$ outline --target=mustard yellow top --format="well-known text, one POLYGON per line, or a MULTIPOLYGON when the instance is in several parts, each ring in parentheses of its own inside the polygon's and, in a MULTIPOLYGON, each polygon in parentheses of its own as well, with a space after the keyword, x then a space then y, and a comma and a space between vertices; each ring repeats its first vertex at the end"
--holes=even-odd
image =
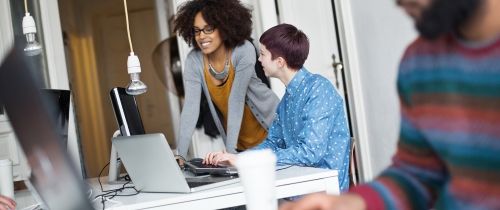
MULTIPOLYGON (((217 86, 212 79, 207 66, 205 64, 204 73, 209 93, 215 106, 220 110, 223 116, 222 122, 225 130, 227 130, 228 108, 228 100, 231 90, 232 85, 235 77, 235 71, 232 62, 230 62, 229 72, 228 77, 225 82, 217 86)), ((267 136, 267 131, 261 126, 252 113, 250 108, 245 104, 243 112, 243 116, 240 130, 238 138, 237 147, 238 150, 245 150, 253 147, 257 145, 263 141, 267 136)))

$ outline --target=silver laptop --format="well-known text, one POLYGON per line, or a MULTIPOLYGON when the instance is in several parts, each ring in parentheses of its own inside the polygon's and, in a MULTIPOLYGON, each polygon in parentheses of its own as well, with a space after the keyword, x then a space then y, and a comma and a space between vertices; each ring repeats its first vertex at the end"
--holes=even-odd
POLYGON ((172 151, 164 135, 160 134, 150 134, 127 136, 117 137, 112 140, 113 144, 116 148, 121 159, 132 181, 137 189, 143 192, 165 192, 186 193, 204 190, 222 186, 239 182, 238 176, 221 177, 217 176, 189 176, 188 171, 182 171, 175 159, 172 151))

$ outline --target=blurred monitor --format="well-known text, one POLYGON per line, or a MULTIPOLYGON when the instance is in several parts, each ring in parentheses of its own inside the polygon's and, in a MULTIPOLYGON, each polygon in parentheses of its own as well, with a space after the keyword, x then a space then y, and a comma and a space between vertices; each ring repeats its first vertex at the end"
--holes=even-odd
POLYGON ((34 76, 33 69, 28 64, 20 46, 16 46, 8 55, 0 66, 0 104, 3 104, 17 138, 26 156, 31 169, 31 174, 30 181, 46 206, 50 209, 54 210, 81 209, 93 209, 87 197, 83 182, 79 177, 74 166, 61 142, 61 137, 57 132, 55 120, 50 113, 56 106, 41 94, 40 84, 34 76))
POLYGON ((115 87, 110 91, 110 95, 117 122, 122 136, 126 136, 137 135, 145 134, 145 132, 140 113, 134 96, 127 94, 125 88, 119 87, 115 87))
POLYGON ((42 92, 43 97, 44 97, 51 101, 55 107, 52 109, 50 109, 51 115, 55 119, 56 127, 58 133, 61 137, 61 141, 64 148, 67 148, 68 134, 69 111, 70 105, 70 90, 48 89, 43 89, 42 92))

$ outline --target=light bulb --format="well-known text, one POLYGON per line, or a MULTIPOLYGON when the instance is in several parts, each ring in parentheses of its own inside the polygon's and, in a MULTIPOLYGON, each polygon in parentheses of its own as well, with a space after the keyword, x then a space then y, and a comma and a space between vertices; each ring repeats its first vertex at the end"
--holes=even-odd
POLYGON ((127 85, 126 92, 131 95, 139 95, 145 93, 147 90, 147 86, 141 81, 140 80, 139 73, 132 73, 130 74, 131 80, 131 82, 127 85))
POLYGON ((140 76, 139 75, 141 71, 140 63, 138 58, 132 51, 129 56, 127 61, 128 73, 130 74, 131 82, 127 85, 126 92, 131 95, 139 95, 145 93, 147 90, 147 86, 140 80, 140 76))
POLYGON ((42 51, 42 47, 36 40, 36 26, 33 17, 27 12, 24 17, 22 23, 23 29, 23 33, 26 37, 27 43, 26 47, 24 49, 25 54, 28 56, 32 56, 39 55, 42 51))

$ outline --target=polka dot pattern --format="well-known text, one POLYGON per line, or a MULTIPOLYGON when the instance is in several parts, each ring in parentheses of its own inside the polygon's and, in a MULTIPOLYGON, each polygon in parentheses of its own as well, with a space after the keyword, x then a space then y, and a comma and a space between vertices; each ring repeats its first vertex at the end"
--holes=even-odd
POLYGON ((339 171, 339 182, 341 191, 347 191, 349 184, 348 172, 349 160, 350 138, 349 128, 347 123, 343 100, 331 83, 324 77, 311 73, 303 67, 294 77, 287 86, 285 95, 278 106, 275 119, 270 127, 267 139, 254 149, 260 149, 269 148, 274 151, 278 158, 278 164, 288 164, 322 168, 335 169, 339 171))

